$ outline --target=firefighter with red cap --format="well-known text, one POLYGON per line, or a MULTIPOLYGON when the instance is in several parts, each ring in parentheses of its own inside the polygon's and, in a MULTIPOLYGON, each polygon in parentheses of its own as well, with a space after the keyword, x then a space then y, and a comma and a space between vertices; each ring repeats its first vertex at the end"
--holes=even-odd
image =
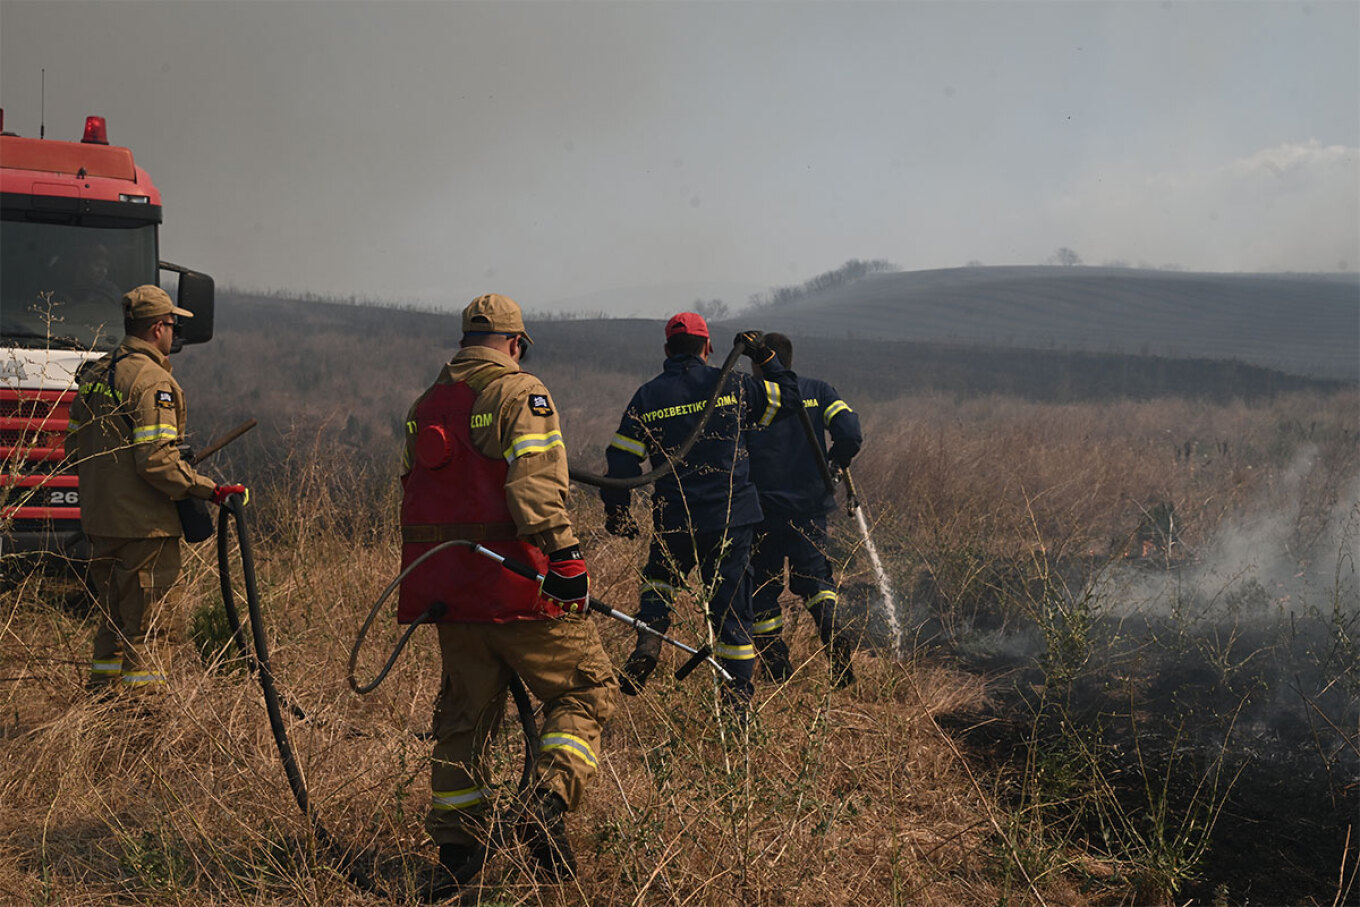
POLYGON ((183 458, 179 446, 186 432, 186 406, 183 391, 173 376, 168 357, 173 347, 176 319, 193 317, 189 311, 175 306, 167 293, 155 285, 143 285, 122 296, 125 337, 115 351, 82 367, 77 376, 78 392, 72 404, 66 444, 68 455, 74 457, 79 481, 81 525, 91 544, 90 576, 99 592, 99 625, 94 639, 90 688, 103 694, 119 689, 158 687, 166 683, 172 644, 181 641, 184 623, 173 591, 180 572, 182 527, 176 502, 192 497, 222 504, 229 495, 246 493, 243 485, 221 485, 200 474, 183 458))
MULTIPOLYGON (((746 435, 796 410, 782 404, 797 398, 796 376, 785 370, 755 331, 737 335, 746 355, 763 370, 764 381, 740 372, 729 373, 704 433, 682 462, 672 462, 672 452, 679 448, 701 417, 723 371, 706 363, 713 350, 707 324, 700 315, 687 312, 673 316, 665 326, 665 361, 662 373, 636 390, 606 451, 607 477, 627 478, 642 475, 642 462, 649 458, 653 469, 670 462, 674 469, 656 481, 652 498, 654 533, 642 577, 638 618, 663 633, 670 626, 671 608, 688 575, 697 565, 703 586, 713 592, 706 609, 718 640, 715 654, 735 680, 727 691, 728 703, 740 713, 751 696, 755 651, 752 639, 751 586, 747 571, 753 527, 763 518, 756 490, 750 479, 746 435)), ((623 691, 635 695, 655 669, 661 643, 657 636, 640 632, 635 649, 625 663, 621 680, 623 691)), ((630 513, 630 491, 603 486, 607 532, 633 538, 639 531, 630 513)))
POLYGON ((614 709, 617 681, 593 623, 587 618, 588 574, 567 510, 568 465, 555 404, 543 383, 519 367, 532 343, 518 305, 506 296, 491 294, 478 297, 463 310, 461 348, 408 413, 402 472, 403 568, 446 540, 473 540, 507 557, 534 566, 543 582, 527 580, 463 546, 447 547, 411 570, 400 590, 399 619, 409 621, 433 607, 443 606, 437 625, 443 676, 433 718, 432 799, 425 826, 439 850, 439 861, 420 885, 429 900, 449 897, 481 871, 491 848, 490 788, 485 748, 503 716, 508 685, 516 673, 543 706, 544 719, 532 774, 532 789, 516 828, 547 877, 574 876, 575 861, 566 836, 564 813, 576 808, 597 766, 602 727, 614 709))

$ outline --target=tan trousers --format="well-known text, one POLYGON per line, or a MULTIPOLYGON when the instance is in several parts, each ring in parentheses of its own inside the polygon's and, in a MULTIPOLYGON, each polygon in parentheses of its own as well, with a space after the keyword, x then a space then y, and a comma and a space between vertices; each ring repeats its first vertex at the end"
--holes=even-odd
POLYGON ((184 639, 183 620, 176 583, 181 569, 180 539, 174 537, 137 539, 91 537, 92 553, 90 575, 99 593, 98 609, 101 620, 94 638, 90 686, 96 688, 115 683, 126 689, 165 684, 172 647, 184 639))
POLYGON ((543 705, 544 720, 540 734, 540 748, 533 767, 533 787, 557 792, 571 810, 579 804, 587 783, 596 771, 602 727, 615 708, 618 684, 591 618, 566 615, 562 618, 505 623, 451 623, 438 625, 443 675, 432 726, 436 738, 431 775, 432 800, 425 827, 436 844, 467 844, 484 837, 492 779, 488 775, 485 749, 502 721, 512 671, 543 705))

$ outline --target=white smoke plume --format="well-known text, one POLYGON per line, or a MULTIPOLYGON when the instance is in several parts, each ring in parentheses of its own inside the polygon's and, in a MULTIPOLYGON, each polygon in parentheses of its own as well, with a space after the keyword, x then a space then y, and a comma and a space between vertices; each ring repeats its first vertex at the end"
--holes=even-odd
MULTIPOLYGON (((1100 594, 1115 613, 1155 616, 1177 615, 1193 621, 1242 616, 1238 613, 1245 588, 1262 591, 1271 612, 1254 615, 1263 618, 1332 611, 1334 605, 1349 614, 1360 609, 1356 572, 1360 539, 1360 474, 1342 482, 1334 503, 1320 505, 1308 495, 1308 481, 1319 464, 1319 450, 1311 444, 1301 449, 1283 470, 1265 498, 1220 529, 1179 571, 1120 570, 1107 577, 1100 594), (1321 520, 1321 528, 1309 538, 1299 531, 1302 523, 1321 520), (1309 507, 1324 507, 1321 514, 1309 513, 1309 507)), ((1258 608, 1263 604, 1262 595, 1247 596, 1258 608)))

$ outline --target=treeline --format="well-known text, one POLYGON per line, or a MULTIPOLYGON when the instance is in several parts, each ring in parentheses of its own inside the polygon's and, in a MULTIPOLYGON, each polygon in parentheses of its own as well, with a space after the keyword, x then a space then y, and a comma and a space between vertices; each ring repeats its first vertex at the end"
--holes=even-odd
MULTIPOLYGON (((1178 397, 1222 402, 1234 399, 1257 399, 1283 393, 1339 390, 1345 383, 1303 377, 1233 361, 954 344, 817 337, 791 332, 795 348, 793 368, 832 382, 842 393, 882 400, 911 394, 944 392, 961 396, 1010 395, 1034 402, 1063 403, 1178 397)), ((659 372, 662 361, 661 323, 636 318, 606 321, 545 324, 535 329, 535 363, 568 371, 587 363, 603 371, 627 373, 641 379, 659 372)), ((714 328, 715 363, 727 355, 734 333, 714 328)), ((777 317, 741 319, 739 327, 780 330, 777 317)))
POLYGON ((766 292, 752 295, 748 302, 749 309, 756 310, 763 308, 781 306, 823 291, 853 283, 875 273, 894 272, 900 270, 897 266, 885 260, 877 259, 865 261, 852 258, 838 268, 820 274, 799 285, 774 288, 766 292))

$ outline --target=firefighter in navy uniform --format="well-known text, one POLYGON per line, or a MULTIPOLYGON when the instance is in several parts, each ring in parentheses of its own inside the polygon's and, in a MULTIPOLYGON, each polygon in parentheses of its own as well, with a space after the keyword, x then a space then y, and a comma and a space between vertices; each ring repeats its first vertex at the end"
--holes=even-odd
POLYGON ((614 708, 617 682, 594 625, 586 616, 588 575, 567 510, 568 466, 555 406, 544 384, 518 366, 531 343, 517 303, 492 293, 475 299, 463 312, 461 349, 413 406, 407 420, 402 475, 403 567, 444 540, 469 539, 535 568, 545 578, 540 586, 461 546, 449 547, 418 566, 402 583, 398 618, 408 622, 438 602, 448 609, 437 625, 443 679, 433 719, 432 800, 425 827, 439 848, 439 863, 421 883, 424 896, 435 900, 452 894, 480 871, 489 853, 489 787, 485 750, 502 717, 512 671, 543 704, 544 721, 533 771, 533 790, 516 828, 546 875, 557 879, 575 874, 574 858, 566 839, 564 813, 577 807, 596 768, 602 727, 614 708))
POLYGON ((182 457, 178 446, 186 431, 186 408, 183 391, 172 375, 168 356, 173 346, 175 319, 192 317, 157 286, 144 284, 122 296, 125 337, 115 351, 82 367, 77 376, 78 391, 70 412, 66 452, 74 457, 79 481, 81 524, 91 543, 90 577, 99 593, 100 624, 94 639, 90 689, 103 694, 118 689, 158 687, 165 684, 172 648, 183 636, 183 615, 178 612, 178 596, 171 594, 180 573, 182 528, 175 501, 189 497, 223 503, 230 494, 246 492, 242 485, 220 485, 200 474, 182 457))
MULTIPOLYGON (((783 590, 786 560, 790 592, 801 597, 815 621, 830 661, 834 685, 842 687, 854 681, 850 643, 838 631, 837 615, 838 593, 826 555, 827 515, 836 506, 833 494, 826 486, 816 454, 811 449, 801 421, 789 419, 750 436, 751 477, 757 487, 764 520, 756 529, 751 565, 753 580, 754 639, 763 670, 774 680, 786 680, 792 673, 788 647, 782 638, 783 616, 778 599, 783 590)), ((846 468, 862 446, 859 418, 829 383, 801 375, 797 379, 799 394, 813 425, 819 450, 833 468, 846 468), (828 431, 832 441, 829 453, 825 444, 828 431)), ((765 334, 765 342, 783 364, 791 367, 793 352, 791 340, 781 333, 765 334)))
MULTIPOLYGON (((739 335, 751 360, 763 368, 765 381, 738 372, 730 374, 704 433, 683 461, 655 484, 652 501, 654 534, 642 577, 638 618, 663 633, 670 626, 672 605, 688 573, 698 565, 702 582, 714 590, 708 613, 718 639, 715 655, 736 680, 728 693, 729 703, 740 710, 751 697, 754 655, 748 566, 752 527, 762 519, 756 490, 750 479, 746 437, 751 430, 771 424, 790 410, 780 404, 796 392, 795 376, 784 369, 754 331, 739 335)), ((680 313, 667 322, 664 371, 636 391, 606 452, 608 477, 633 477, 642 474, 642 460, 649 458, 654 469, 667 461, 697 423, 722 371, 706 364, 712 348, 706 321, 695 313, 680 313)), ((655 668, 661 640, 651 634, 639 633, 635 650, 626 661, 621 682, 625 693, 637 693, 655 668)), ((630 491, 601 488, 608 532, 632 538, 639 532, 629 510, 630 491)))

